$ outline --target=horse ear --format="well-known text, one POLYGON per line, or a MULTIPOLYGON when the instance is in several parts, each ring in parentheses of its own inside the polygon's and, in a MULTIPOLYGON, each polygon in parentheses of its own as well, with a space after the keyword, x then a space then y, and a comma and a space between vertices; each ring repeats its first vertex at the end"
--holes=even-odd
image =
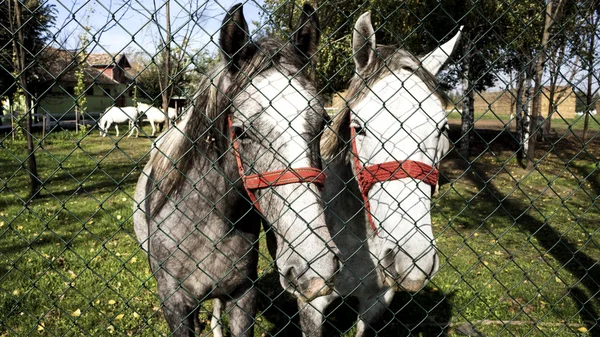
POLYGON ((435 75, 437 74, 453 52, 458 44, 464 26, 461 26, 457 34, 451 39, 425 56, 426 57, 421 58, 421 65, 431 73, 435 75))
POLYGON ((374 58, 376 45, 376 39, 374 30, 371 21, 371 15, 369 11, 360 16, 355 25, 353 34, 352 43, 354 60, 358 74, 361 73, 364 69, 374 58))
POLYGON ((241 3, 233 6, 226 14, 221 27, 219 41, 220 50, 223 60, 228 63, 228 66, 238 65, 240 59, 244 56, 244 52, 249 41, 248 26, 243 14, 243 6, 241 3))
POLYGON ((306 57, 309 62, 311 57, 316 53, 320 38, 320 30, 318 17, 313 7, 309 3, 304 3, 302 13, 296 26, 292 39, 293 44, 297 51, 302 56, 306 57))

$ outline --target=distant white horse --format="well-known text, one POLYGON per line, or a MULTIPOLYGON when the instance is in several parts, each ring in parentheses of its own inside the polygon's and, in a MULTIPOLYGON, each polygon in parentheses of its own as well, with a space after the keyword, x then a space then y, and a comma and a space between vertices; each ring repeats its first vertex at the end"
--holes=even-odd
MULTIPOLYGON (((152 130, 152 136, 156 136, 156 130, 158 125, 160 125, 160 132, 167 120, 164 112, 160 109, 150 105, 142 103, 138 103, 137 108, 141 118, 142 117, 145 116, 151 124, 152 130)), ((176 109, 172 108, 168 108, 168 117, 172 122, 177 116, 176 109)))
POLYGON ((119 134, 118 124, 126 123, 128 122, 130 129, 128 137, 130 137, 135 129, 137 138, 139 134, 139 130, 137 126, 137 120, 139 115, 138 110, 134 107, 118 107, 114 106, 106 109, 99 121, 100 136, 106 137, 108 130, 112 124, 115 124, 116 134, 117 138, 119 134))

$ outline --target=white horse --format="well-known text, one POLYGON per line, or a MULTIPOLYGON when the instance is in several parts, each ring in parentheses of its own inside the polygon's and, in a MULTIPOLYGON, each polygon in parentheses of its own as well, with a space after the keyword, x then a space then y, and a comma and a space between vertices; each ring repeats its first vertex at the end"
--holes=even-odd
POLYGON ((397 290, 416 292, 422 289, 438 270, 439 259, 432 229, 430 200, 437 183, 437 164, 450 147, 447 132, 447 120, 443 104, 444 96, 437 93, 438 85, 435 76, 452 53, 461 33, 423 58, 416 58, 409 52, 393 46, 377 45, 369 13, 365 13, 357 20, 353 36, 353 53, 357 76, 352 79, 347 96, 349 100, 346 108, 336 116, 333 126, 323 136, 321 150, 326 163, 326 179, 323 194, 327 207, 325 211, 327 223, 331 235, 340 252, 342 267, 334 281, 334 293, 306 302, 299 301, 301 326, 305 336, 321 337, 327 306, 338 297, 354 297, 359 300, 357 336, 364 336, 373 323, 377 321, 389 306, 397 290))
POLYGON ((119 134, 118 124, 129 123, 130 131, 128 137, 130 137, 135 129, 137 138, 139 135, 139 130, 137 126, 138 113, 138 109, 134 107, 118 107, 114 106, 106 109, 104 113, 100 119, 98 124, 99 126, 101 136, 106 137, 108 131, 112 124, 115 124, 116 134, 117 138, 119 134))
POLYGON ((156 135, 157 126, 160 125, 160 132, 167 120, 167 116, 172 122, 177 116, 176 109, 168 107, 168 116, 160 109, 150 105, 143 103, 138 103, 137 108, 141 118, 142 117, 145 116, 151 124, 152 130, 152 136, 156 135))

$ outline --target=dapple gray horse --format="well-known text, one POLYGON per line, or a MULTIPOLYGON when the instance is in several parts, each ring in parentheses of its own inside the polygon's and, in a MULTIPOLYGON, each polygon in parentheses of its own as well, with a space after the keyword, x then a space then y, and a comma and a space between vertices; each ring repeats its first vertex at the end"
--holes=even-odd
POLYGON ((149 161, 139 179, 135 194, 134 228, 139 241, 148 254, 167 322, 175 336, 186 336, 201 332, 198 313, 202 300, 215 299, 226 304, 230 317, 230 332, 236 336, 253 336, 253 324, 257 306, 256 289, 259 231, 262 216, 277 239, 276 255, 281 284, 286 290, 307 301, 331 293, 328 283, 340 267, 326 226, 321 195, 317 185, 321 178, 319 148, 320 135, 324 126, 322 101, 317 98, 317 91, 305 70, 312 55, 316 50, 319 37, 317 20, 312 7, 306 6, 290 42, 268 37, 257 41, 250 40, 241 5, 235 5, 226 15, 221 28, 219 41, 222 61, 202 85, 192 111, 188 112, 177 126, 167 131, 156 143, 149 161))
POLYGON ((308 303, 300 302, 300 322, 304 335, 321 336, 325 309, 335 298, 355 297, 359 300, 357 336, 363 336, 372 323, 378 319, 389 305, 396 290, 419 291, 437 271, 439 263, 430 217, 430 200, 437 183, 437 163, 448 150, 447 123, 442 94, 438 92, 435 76, 454 49, 460 33, 447 43, 419 60, 408 52, 392 46, 377 46, 369 13, 364 13, 357 22, 353 36, 353 51, 356 73, 347 92, 347 105, 334 119, 332 129, 327 131, 322 140, 322 150, 326 163, 326 181, 324 192, 327 225, 340 253, 342 267, 334 282, 334 291, 331 295, 318 298, 308 303))

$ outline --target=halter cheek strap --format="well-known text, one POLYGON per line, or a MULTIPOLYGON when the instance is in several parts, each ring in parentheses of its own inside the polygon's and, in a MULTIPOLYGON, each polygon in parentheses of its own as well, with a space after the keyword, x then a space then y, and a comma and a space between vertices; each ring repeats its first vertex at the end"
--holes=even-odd
POLYGON ((438 169, 422 162, 410 160, 385 162, 381 164, 362 166, 358 154, 355 130, 351 127, 351 138, 352 152, 354 159, 355 168, 358 173, 356 177, 363 200, 369 223, 377 235, 377 227, 372 216, 368 194, 369 191, 375 183, 384 182, 406 178, 411 178, 422 181, 434 188, 437 184, 439 173, 438 169))
POLYGON ((285 169, 263 173, 247 175, 245 171, 239 149, 239 144, 236 140, 235 134, 233 130, 231 117, 228 117, 228 123, 230 131, 230 136, 232 141, 238 169, 241 178, 246 192, 255 208, 262 214, 262 211, 259 205, 254 191, 256 190, 296 183, 313 183, 322 188, 325 182, 325 174, 319 169, 309 167, 301 168, 293 168, 289 167, 285 169))

